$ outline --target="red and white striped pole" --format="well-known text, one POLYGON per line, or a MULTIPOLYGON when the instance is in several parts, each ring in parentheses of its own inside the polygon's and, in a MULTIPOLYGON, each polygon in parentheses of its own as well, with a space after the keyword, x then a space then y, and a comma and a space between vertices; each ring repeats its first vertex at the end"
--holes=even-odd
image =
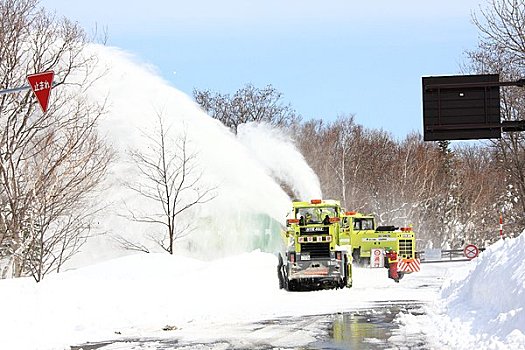
POLYGON ((501 213, 499 218, 500 226, 500 238, 503 238, 503 217, 501 213))

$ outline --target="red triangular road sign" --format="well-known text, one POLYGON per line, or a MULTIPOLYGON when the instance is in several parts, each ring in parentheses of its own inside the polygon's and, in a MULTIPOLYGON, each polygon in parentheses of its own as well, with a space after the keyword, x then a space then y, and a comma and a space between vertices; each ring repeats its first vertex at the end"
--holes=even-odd
POLYGON ((53 81, 54 73, 53 71, 45 71, 47 72, 38 73, 27 76, 27 79, 44 113, 47 111, 48 103, 53 81))

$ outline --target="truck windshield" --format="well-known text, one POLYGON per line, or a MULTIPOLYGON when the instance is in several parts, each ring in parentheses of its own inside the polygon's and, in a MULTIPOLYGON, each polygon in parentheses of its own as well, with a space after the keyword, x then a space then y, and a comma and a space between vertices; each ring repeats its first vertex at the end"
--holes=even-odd
POLYGON ((373 230, 374 228, 374 222, 373 218, 364 218, 362 219, 354 219, 354 230, 373 230))
POLYGON ((297 209, 296 214, 296 219, 303 221, 307 224, 321 224, 326 217, 327 216, 330 218, 337 216, 337 212, 335 207, 325 207, 321 208, 301 208, 297 209))

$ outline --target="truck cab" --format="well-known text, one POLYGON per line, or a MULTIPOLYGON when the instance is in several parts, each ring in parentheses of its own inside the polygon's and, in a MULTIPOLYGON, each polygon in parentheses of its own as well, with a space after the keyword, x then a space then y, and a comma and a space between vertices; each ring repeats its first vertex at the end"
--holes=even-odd
POLYGON ((356 212, 351 211, 349 212, 344 212, 341 216, 342 227, 341 240, 349 240, 352 247, 351 254, 355 263, 361 265, 370 265, 371 250, 374 248, 381 249, 392 248, 397 252, 399 259, 413 259, 415 256, 415 235, 411 227, 401 228, 390 226, 376 226, 375 217, 371 215, 366 215, 356 212))

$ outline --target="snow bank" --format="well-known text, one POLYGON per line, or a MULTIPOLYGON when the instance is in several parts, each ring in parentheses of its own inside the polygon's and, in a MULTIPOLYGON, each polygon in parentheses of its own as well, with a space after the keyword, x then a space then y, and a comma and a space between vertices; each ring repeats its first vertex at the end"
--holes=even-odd
POLYGON ((27 278, 0 281, 0 297, 4 301, 0 321, 0 349, 69 349, 69 345, 100 339, 118 339, 118 334, 139 336, 152 331, 159 331, 166 325, 180 326, 185 323, 202 322, 209 325, 219 318, 226 320, 234 318, 236 314, 247 317, 253 314, 249 310, 260 310, 256 307, 251 307, 253 292, 267 294, 276 288, 274 269, 277 261, 273 255, 257 252, 208 263, 191 258, 162 254, 137 254, 110 260, 105 262, 55 275, 51 275, 39 284, 27 278))
POLYGON ((423 329, 438 343, 434 344, 437 348, 464 349, 525 349, 525 233, 516 238, 501 240, 489 247, 468 265, 459 269, 453 270, 443 285, 440 298, 428 310, 428 316, 403 315, 399 321, 404 324, 406 329, 423 329))

